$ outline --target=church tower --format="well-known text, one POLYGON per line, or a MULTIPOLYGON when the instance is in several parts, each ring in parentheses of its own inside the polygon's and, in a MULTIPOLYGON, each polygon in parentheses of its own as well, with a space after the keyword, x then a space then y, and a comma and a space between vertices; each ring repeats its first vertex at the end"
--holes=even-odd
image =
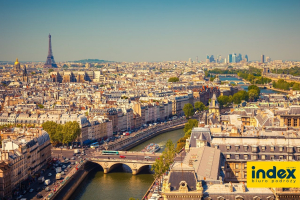
POLYGON ((211 101, 209 105, 209 114, 213 113, 217 116, 221 115, 220 114, 220 111, 219 104, 217 100, 216 94, 214 92, 212 99, 211 97, 211 101))
POLYGON ((24 65, 23 73, 22 80, 23 78, 23 82, 27 82, 28 84, 28 76, 26 66, 24 65))

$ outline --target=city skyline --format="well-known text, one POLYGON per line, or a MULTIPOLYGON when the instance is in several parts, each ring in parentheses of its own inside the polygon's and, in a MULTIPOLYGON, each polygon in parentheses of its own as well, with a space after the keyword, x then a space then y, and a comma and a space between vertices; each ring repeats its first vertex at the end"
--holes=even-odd
POLYGON ((57 62, 85 59, 100 59, 121 62, 135 62, 144 61, 151 62, 160 61, 187 60, 191 57, 194 61, 198 55, 200 61, 205 61, 206 55, 221 55, 225 59, 231 52, 239 52, 243 55, 247 54, 251 60, 259 61, 262 54, 270 56, 274 60, 300 60, 300 56, 296 53, 300 51, 299 21, 295 20, 300 17, 296 9, 300 6, 300 1, 267 1, 261 2, 257 1, 243 2, 232 1, 225 4, 221 1, 207 2, 188 1, 190 2, 169 1, 161 2, 155 1, 149 2, 127 1, 126 3, 121 1, 108 2, 100 1, 89 1, 89 4, 85 3, 51 1, 47 2, 31 1, 31 3, 20 1, 4 1, 0 9, 1 16, 4 20, 0 22, 2 29, 0 36, 0 61, 14 61, 17 56, 20 61, 45 61, 48 47, 47 36, 51 32, 53 53, 57 62))

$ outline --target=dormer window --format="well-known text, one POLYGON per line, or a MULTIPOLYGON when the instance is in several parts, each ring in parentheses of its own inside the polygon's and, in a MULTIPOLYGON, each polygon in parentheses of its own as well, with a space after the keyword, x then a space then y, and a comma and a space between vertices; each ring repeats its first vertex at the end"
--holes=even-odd
POLYGON ((226 148, 228 150, 230 150, 230 145, 227 145, 226 148))
POLYGON ((244 145, 244 151, 248 151, 248 146, 246 145, 244 145))
POLYGON ((265 146, 262 146, 261 149, 263 152, 267 149, 266 148, 265 146))

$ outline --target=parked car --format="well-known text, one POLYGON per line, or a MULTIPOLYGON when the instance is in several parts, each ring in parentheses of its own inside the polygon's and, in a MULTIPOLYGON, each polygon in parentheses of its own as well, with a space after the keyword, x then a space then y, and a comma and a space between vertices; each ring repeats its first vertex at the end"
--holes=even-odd
POLYGON ((40 194, 37 194, 37 198, 42 198, 44 197, 40 194))
POLYGON ((145 156, 144 159, 151 159, 151 157, 149 156, 145 156))
POLYGON ((53 175, 50 173, 48 173, 49 178, 51 176, 53 175))
POLYGON ((31 188, 29 191, 31 193, 35 190, 31 188))
POLYGON ((126 156, 121 155, 118 157, 122 158, 126 158, 126 156))

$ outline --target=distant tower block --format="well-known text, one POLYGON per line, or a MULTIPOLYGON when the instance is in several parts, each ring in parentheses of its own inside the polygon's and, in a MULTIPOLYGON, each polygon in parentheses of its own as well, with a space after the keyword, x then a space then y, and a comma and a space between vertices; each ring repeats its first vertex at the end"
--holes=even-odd
POLYGON ((57 66, 54 60, 54 58, 52 52, 51 40, 51 36, 49 33, 49 41, 48 54, 46 62, 44 65, 45 68, 57 68, 57 66))

